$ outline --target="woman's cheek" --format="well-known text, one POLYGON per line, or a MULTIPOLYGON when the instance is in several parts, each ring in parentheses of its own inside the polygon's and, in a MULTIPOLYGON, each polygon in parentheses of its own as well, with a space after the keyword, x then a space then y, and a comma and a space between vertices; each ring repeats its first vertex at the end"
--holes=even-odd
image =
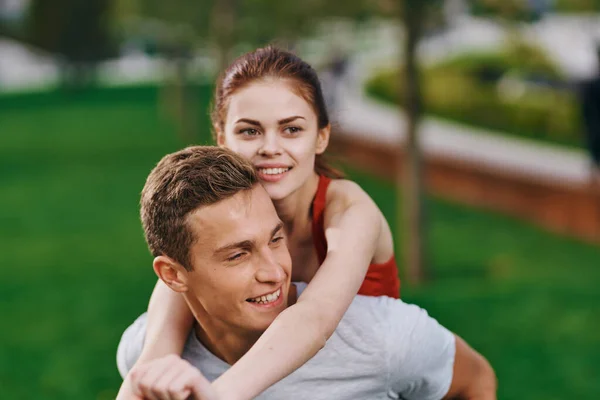
POLYGON ((245 158, 250 159, 257 151, 257 144, 250 141, 244 141, 239 139, 231 142, 232 146, 228 146, 230 150, 231 150, 245 158))

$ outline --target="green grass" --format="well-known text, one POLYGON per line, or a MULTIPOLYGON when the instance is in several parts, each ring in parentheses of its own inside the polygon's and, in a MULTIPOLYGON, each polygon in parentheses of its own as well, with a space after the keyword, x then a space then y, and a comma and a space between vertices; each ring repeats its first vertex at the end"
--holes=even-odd
MULTIPOLYGON (((519 221, 503 216, 476 210, 438 200, 429 200, 431 262, 436 279, 425 287, 415 288, 405 285, 402 289, 403 300, 423 306, 444 325, 460 335, 488 358, 496 370, 499 381, 499 399, 596 399, 600 390, 600 292, 597 288, 600 281, 600 248, 552 235, 519 221)), ((362 175, 354 177, 373 197, 391 222, 394 216, 393 186, 362 175)))
MULTIPOLYGON (((0 313, 4 322, 0 335, 0 394, 6 399, 113 399, 120 382, 115 363, 115 351, 121 332, 145 308, 155 280, 138 219, 139 192, 150 169, 165 154, 183 146, 169 120, 160 116, 155 88, 98 90, 67 96, 57 93, 0 97, 0 250, 3 257, 0 286, 0 313)), ((436 280, 418 289, 403 283, 403 299, 422 305, 445 325, 464 337, 491 360, 500 380, 500 399, 594 399, 600 391, 600 290, 600 248, 551 235, 518 221, 433 199, 429 201, 431 228, 430 249, 436 280)), ((351 175, 373 196, 390 221, 394 221, 394 191, 391 184, 361 173, 351 175)), ((208 88, 199 89, 199 126, 207 126, 208 88)), ((199 135, 197 142, 208 143, 208 135, 199 135)))

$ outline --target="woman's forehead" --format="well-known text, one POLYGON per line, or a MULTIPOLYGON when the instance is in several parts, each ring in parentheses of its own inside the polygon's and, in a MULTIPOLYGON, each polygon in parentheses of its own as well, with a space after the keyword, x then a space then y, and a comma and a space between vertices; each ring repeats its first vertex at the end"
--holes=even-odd
POLYGON ((316 117, 311 105, 301 96, 297 92, 291 85, 282 80, 269 80, 254 83, 243 88, 233 94, 230 100, 227 121, 235 123, 239 118, 245 118, 271 120, 277 120, 287 118, 291 115, 298 115, 307 119, 316 117))

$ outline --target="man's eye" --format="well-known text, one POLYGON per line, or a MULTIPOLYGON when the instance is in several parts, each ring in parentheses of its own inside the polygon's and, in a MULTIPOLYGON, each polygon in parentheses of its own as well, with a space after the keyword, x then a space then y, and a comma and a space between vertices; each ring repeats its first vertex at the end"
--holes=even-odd
POLYGON ((273 238, 271 242, 273 243, 277 243, 281 242, 284 238, 283 236, 281 236, 273 238))
POLYGON ((236 254, 232 256, 227 259, 229 261, 235 261, 240 259, 244 254, 245 253, 236 253, 236 254))

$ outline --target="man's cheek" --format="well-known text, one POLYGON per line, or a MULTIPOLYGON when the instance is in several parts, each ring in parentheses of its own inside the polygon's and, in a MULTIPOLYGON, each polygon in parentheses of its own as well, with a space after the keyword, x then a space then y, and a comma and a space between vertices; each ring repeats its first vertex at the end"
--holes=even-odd
POLYGON ((285 243, 280 247, 280 248, 277 254, 278 258, 278 263, 286 272, 288 274, 290 273, 292 265, 291 257, 288 249, 285 243))

